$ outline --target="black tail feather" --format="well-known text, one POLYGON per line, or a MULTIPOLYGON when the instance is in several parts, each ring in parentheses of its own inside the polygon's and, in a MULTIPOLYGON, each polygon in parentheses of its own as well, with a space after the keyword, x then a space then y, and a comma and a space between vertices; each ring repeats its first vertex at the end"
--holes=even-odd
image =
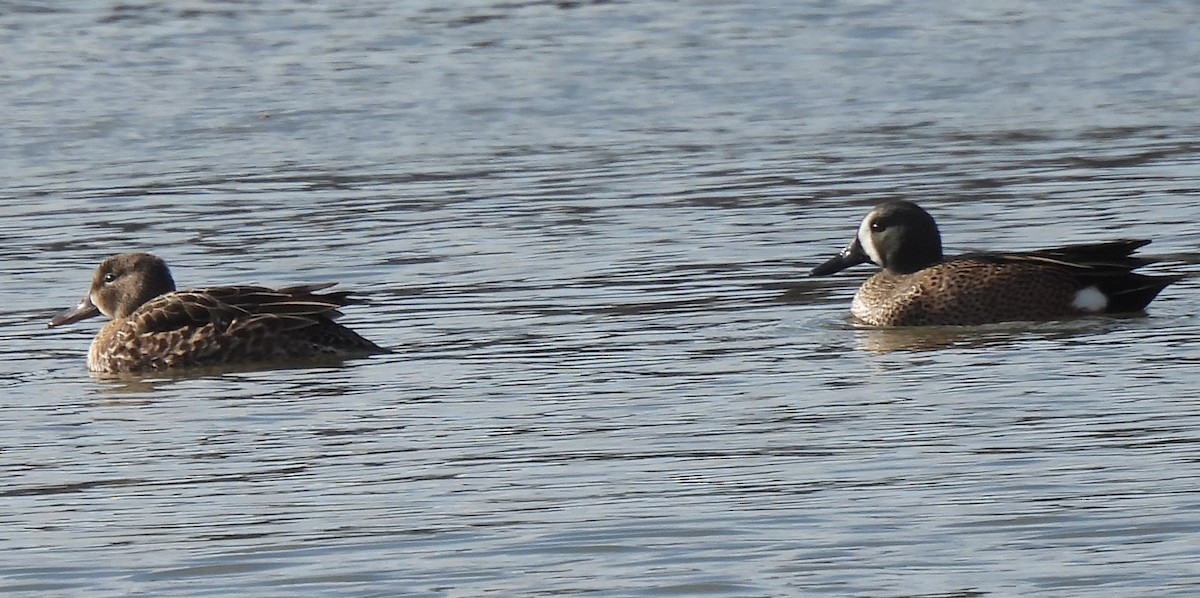
POLYGON ((1130 272, 1127 276, 1115 279, 1111 278, 1097 281, 1097 286, 1109 299, 1109 303, 1105 311, 1113 313, 1127 313, 1143 311, 1150 302, 1154 300, 1165 287, 1182 279, 1184 275, 1160 276, 1149 276, 1130 272))

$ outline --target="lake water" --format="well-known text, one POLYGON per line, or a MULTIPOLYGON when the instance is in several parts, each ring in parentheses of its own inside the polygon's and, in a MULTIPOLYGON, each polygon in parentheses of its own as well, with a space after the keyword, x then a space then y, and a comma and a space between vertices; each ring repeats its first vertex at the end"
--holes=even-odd
POLYGON ((815 2, 521 1, 60 3, 30 0, 0 4, 0 212, 3 344, 0 354, 0 593, 36 596, 539 596, 1195 596, 1200 589, 1200 297, 1193 277, 1167 288, 1144 316, 948 330, 869 330, 848 323, 849 300, 869 268, 812 280, 805 273, 844 246, 873 202, 916 199, 938 218, 949 250, 1030 248, 1121 237, 1153 237, 1154 271, 1194 274, 1200 263, 1200 5, 1181 1, 1085 0, 1068 5, 1014 0, 953 6, 936 0, 815 2), (88 375, 84 356, 98 321, 47 331, 47 318, 77 301, 102 257, 136 249, 163 255, 181 286, 338 281, 373 301, 347 309, 344 322, 396 353, 324 367, 107 380, 88 375))

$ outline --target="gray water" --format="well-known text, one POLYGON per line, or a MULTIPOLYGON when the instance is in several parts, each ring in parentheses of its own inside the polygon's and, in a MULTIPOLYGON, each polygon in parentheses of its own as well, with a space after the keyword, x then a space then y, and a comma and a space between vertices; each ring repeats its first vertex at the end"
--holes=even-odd
POLYGON ((870 330, 847 321, 850 298, 869 268, 813 280, 805 272, 843 247, 873 202, 916 199, 939 219, 948 249, 1020 249, 1121 237, 1153 237, 1154 272, 1196 273, 1200 246, 1200 4, 1178 1, 986 2, 627 2, 27 2, 0 3, 0 274, 0 426, 0 590, 7 595, 430 596, 638 595, 643 596, 1194 596, 1200 589, 1200 352, 1195 279, 1170 286, 1143 316, 948 330, 870 330), (372 301, 346 310, 345 323, 396 352, 336 366, 109 380, 87 374, 84 353, 100 322, 47 331, 46 319, 77 301, 104 255, 147 249, 168 259, 181 286, 337 281, 372 301))

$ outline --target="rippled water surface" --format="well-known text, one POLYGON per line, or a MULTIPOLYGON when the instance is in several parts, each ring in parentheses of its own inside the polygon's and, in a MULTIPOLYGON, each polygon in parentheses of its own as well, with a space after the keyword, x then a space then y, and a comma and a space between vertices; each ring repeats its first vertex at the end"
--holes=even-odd
POLYGON ((805 273, 845 245, 870 205, 883 199, 917 199, 938 218, 949 250, 1026 248, 1120 237, 1153 237, 1154 271, 1192 274, 1200 263, 1197 194, 1200 178, 1200 6, 1185 1, 990 2, 961 8, 938 2, 264 2, 16 2, 0 6, 0 172, 0 323, 0 424, 0 590, 7 595, 468 596, 472 595, 1193 596, 1200 590, 1200 359, 1196 285, 1190 277, 1166 289, 1145 316, 961 329, 871 330, 847 322, 850 298, 869 268, 817 279, 805 273), (345 322, 395 353, 328 366, 108 380, 88 375, 84 355, 99 322, 46 331, 48 317, 78 300, 102 257, 136 249, 166 257, 180 285, 339 281, 372 301, 346 310, 345 322))

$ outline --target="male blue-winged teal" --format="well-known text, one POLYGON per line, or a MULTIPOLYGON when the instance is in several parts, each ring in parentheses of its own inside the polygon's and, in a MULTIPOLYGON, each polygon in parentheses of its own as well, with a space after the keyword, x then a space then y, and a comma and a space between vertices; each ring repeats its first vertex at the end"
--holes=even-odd
POLYGON ((166 262, 148 253, 128 253, 107 257, 96 270, 88 295, 74 308, 57 315, 48 323, 51 328, 103 314, 112 318, 97 334, 88 352, 88 369, 101 373, 124 373, 182 367, 233 365, 257 362, 287 362, 325 357, 343 358, 387 351, 335 321, 339 307, 358 302, 346 292, 315 293, 337 283, 296 286, 277 289, 254 286, 224 286, 177 291, 166 262))
POLYGON ((1047 320, 1086 314, 1140 312, 1166 287, 1183 276, 1147 276, 1132 271, 1153 261, 1130 255, 1150 240, 1123 240, 1014 253, 973 253, 945 259, 935 219, 914 203, 899 200, 878 204, 860 224, 856 238, 840 254, 813 269, 810 275, 827 275, 869 261, 883 268, 864 282, 853 299, 851 312, 859 321, 876 326, 973 325, 1009 321, 1047 320))

